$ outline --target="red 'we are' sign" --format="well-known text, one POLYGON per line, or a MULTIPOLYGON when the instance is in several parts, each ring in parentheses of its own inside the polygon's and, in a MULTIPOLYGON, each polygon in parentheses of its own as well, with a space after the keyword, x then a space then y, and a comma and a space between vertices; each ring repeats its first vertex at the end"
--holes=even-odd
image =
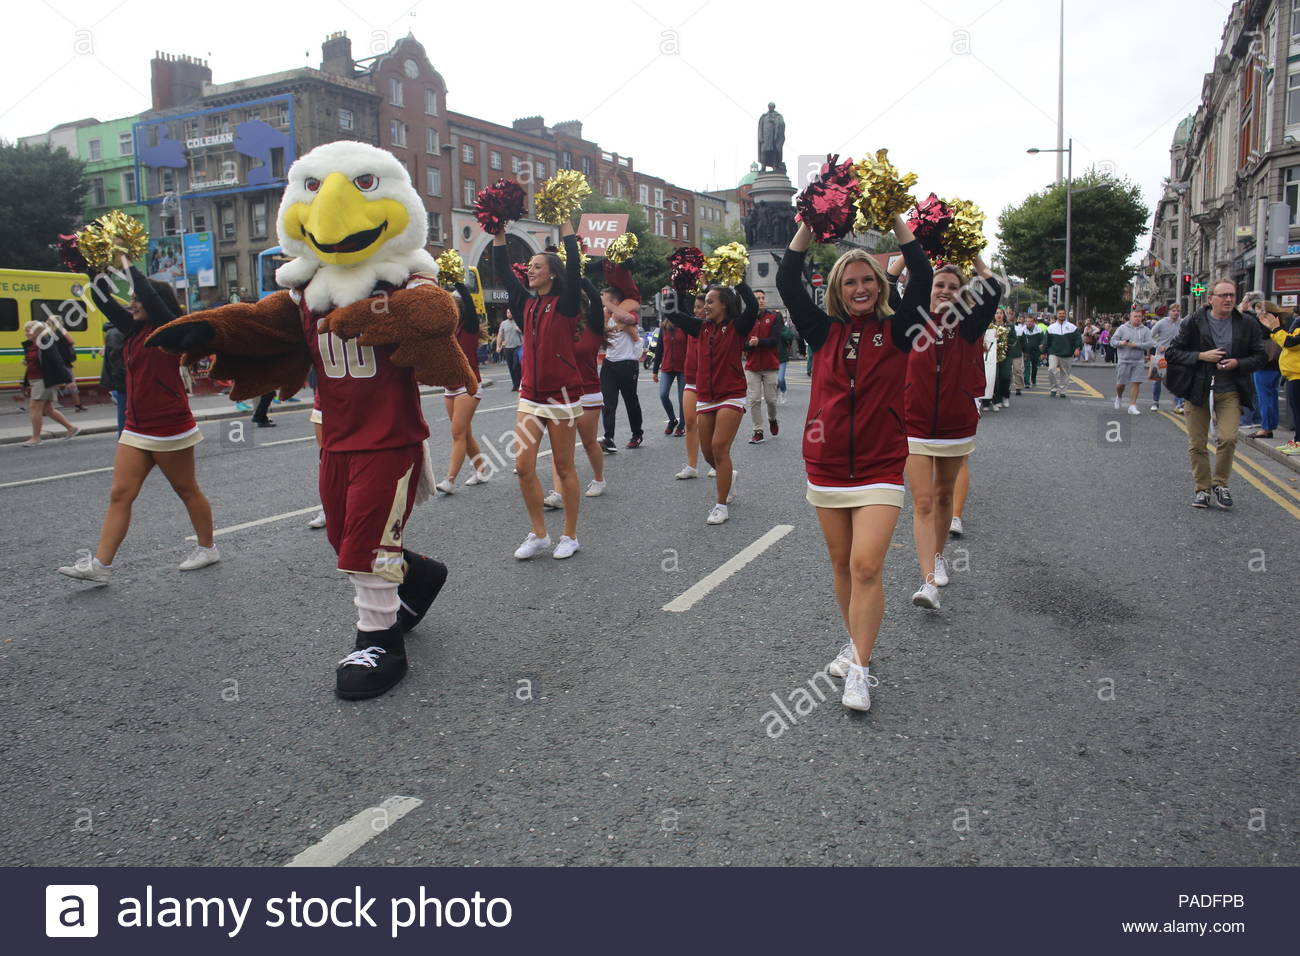
POLYGON ((592 257, 604 257, 609 244, 623 234, 626 230, 628 214, 621 214, 584 213, 581 217, 578 229, 579 234, 587 244, 587 254, 592 257))

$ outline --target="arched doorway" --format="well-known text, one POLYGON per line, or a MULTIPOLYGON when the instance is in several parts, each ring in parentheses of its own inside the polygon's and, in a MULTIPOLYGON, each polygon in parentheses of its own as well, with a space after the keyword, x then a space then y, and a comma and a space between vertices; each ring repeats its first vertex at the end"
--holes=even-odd
MULTIPOLYGON (((492 264, 492 244, 490 238, 483 248, 476 265, 483 283, 485 304, 489 321, 489 327, 494 330, 505 314, 508 302, 503 284, 495 274, 492 264)), ((536 252, 531 245, 520 236, 507 232, 506 237, 507 250, 512 263, 527 263, 536 252)), ((522 317, 516 316, 516 322, 522 317)))

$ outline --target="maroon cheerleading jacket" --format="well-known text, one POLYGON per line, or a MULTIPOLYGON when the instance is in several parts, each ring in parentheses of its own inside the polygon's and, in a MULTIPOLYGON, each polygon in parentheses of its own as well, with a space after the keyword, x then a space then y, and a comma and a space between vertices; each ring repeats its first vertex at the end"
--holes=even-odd
POLYGON ((802 280, 806 253, 787 250, 782 257, 775 282, 797 331, 814 351, 811 394, 802 448, 809 481, 822 486, 851 487, 877 483, 901 484, 908 450, 903 418, 903 397, 907 373, 907 357, 915 338, 925 326, 934 270, 916 240, 901 246, 910 278, 892 317, 882 319, 872 315, 851 320, 833 319, 814 304, 802 280))
POLYGON ((582 384, 583 394, 598 394, 602 392, 599 371, 598 356, 600 351, 606 344, 606 334, 604 308, 598 292, 590 281, 584 277, 581 284, 588 296, 588 306, 586 320, 580 336, 575 345, 575 356, 578 362, 582 384))
POLYGON ((686 367, 688 344, 691 340, 683 330, 674 323, 665 329, 661 327, 659 346, 656 352, 653 371, 657 373, 661 371, 668 373, 683 373, 686 367))
MULTIPOLYGON (((697 366, 694 384, 698 403, 702 405, 745 398, 748 390, 742 362, 742 350, 751 333, 758 316, 758 303, 750 289, 743 281, 735 288, 743 303, 743 312, 738 318, 716 323, 677 311, 669 316, 687 335, 697 339, 697 366)), ((679 294, 678 301, 684 301, 690 297, 679 294)))
POLYGON ((784 322, 778 313, 769 310, 763 312, 757 319, 749 337, 757 337, 759 341, 756 347, 750 349, 746 338, 745 371, 777 371, 780 366, 778 348, 781 332, 784 326, 784 322))
POLYGON ((148 347, 145 342, 153 331, 177 317, 163 301, 148 279, 133 266, 130 271, 135 295, 146 311, 147 319, 139 322, 96 282, 89 283, 99 311, 125 336, 123 355, 127 375, 125 429, 136 434, 157 438, 167 438, 187 433, 196 427, 181 377, 178 357, 161 349, 148 347))
POLYGON ((576 236, 570 235, 564 238, 566 253, 565 273, 562 281, 563 293, 540 296, 531 294, 513 273, 507 245, 493 245, 493 269, 497 279, 506 290, 512 313, 523 317, 522 329, 525 353, 521 371, 520 397, 533 403, 570 405, 578 402, 583 391, 582 379, 575 351, 575 334, 580 326, 581 296, 580 256, 576 236))
POLYGON ((468 362, 477 382, 482 382, 478 355, 480 331, 480 318, 476 312, 470 290, 462 283, 457 283, 455 287, 458 297, 458 303, 461 318, 455 337, 468 362))
POLYGON ((1002 292, 1001 283, 995 276, 971 283, 974 304, 953 303, 949 316, 957 316, 957 321, 931 314, 929 324, 917 339, 909 357, 905 395, 905 422, 907 436, 919 439, 966 439, 976 433, 979 417, 976 401, 982 397, 985 389, 983 339, 999 304, 1002 292))

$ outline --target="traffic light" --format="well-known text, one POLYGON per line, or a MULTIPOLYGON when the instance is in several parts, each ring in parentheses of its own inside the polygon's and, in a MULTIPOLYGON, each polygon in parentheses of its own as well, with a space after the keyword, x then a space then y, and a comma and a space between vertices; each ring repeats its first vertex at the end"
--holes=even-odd
POLYGON ((1058 308, 1060 300, 1061 286, 1053 284, 1048 290, 1048 303, 1052 309, 1058 308))
POLYGON ((1190 294, 1192 282, 1192 274, 1184 273, 1181 278, 1180 294, 1183 296, 1190 294))

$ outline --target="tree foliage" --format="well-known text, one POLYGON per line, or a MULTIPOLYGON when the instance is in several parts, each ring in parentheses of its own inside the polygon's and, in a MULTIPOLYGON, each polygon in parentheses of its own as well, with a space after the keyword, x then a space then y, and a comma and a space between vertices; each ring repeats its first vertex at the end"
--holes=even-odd
POLYGON ((62 270, 59 257, 53 247, 60 233, 66 234, 83 225, 84 164, 63 150, 53 150, 49 145, 27 146, 0 141, 0 219, 6 226, 0 233, 0 267, 37 270, 62 270))
POLYGON ((632 274, 644 297, 647 302, 667 283, 669 271, 667 257, 674 248, 667 240, 651 231, 645 211, 640 205, 626 201, 599 196, 593 193, 587 197, 582 206, 582 213, 620 213, 629 215, 627 229, 637 237, 639 248, 629 263, 632 274))
MULTIPOLYGON (((1124 311, 1123 294, 1132 270, 1127 266, 1150 214, 1135 183, 1092 168, 1073 184, 1071 290, 1074 299, 1084 299, 1101 311, 1124 311)), ((1031 287, 1049 287, 1051 271, 1064 267, 1066 186, 1064 182, 1048 187, 1003 210, 998 221, 999 255, 1008 272, 1023 277, 1031 287)))

